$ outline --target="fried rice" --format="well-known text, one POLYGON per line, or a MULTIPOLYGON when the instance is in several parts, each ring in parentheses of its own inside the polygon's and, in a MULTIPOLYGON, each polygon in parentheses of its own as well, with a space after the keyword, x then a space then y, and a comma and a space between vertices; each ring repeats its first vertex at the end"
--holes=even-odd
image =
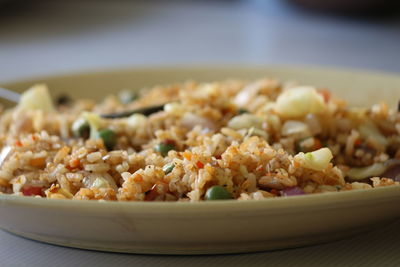
POLYGON ((134 99, 124 100, 115 95, 108 96, 100 103, 83 99, 60 102, 58 106, 50 103, 47 88, 43 85, 36 85, 25 93, 16 107, 0 112, 0 193, 58 199, 68 199, 122 201, 200 201, 209 199, 210 190, 218 185, 231 199, 246 200, 372 188, 399 184, 400 162, 400 112, 391 109, 383 102, 367 108, 350 108, 344 100, 336 98, 326 89, 283 83, 274 79, 266 78, 254 81, 240 81, 232 80, 208 83, 188 82, 165 86, 157 86, 140 90, 134 99), (146 115, 135 113, 127 117, 117 115, 111 118, 105 118, 99 115, 157 106, 162 105, 159 111, 146 115), (74 132, 74 125, 80 120, 89 124, 89 133, 74 132), (108 130, 107 135, 97 134, 104 129, 108 130))

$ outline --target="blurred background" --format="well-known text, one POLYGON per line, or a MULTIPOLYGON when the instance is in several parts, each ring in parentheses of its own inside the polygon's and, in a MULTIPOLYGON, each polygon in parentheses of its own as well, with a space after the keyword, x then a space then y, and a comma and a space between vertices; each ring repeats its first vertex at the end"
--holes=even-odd
POLYGON ((400 30, 399 1, 371 0, 186 0, 151 0, 145 1, 113 0, 49 1, 0 0, 0 81, 9 81, 28 77, 86 70, 151 65, 224 64, 312 64, 400 72, 400 30))

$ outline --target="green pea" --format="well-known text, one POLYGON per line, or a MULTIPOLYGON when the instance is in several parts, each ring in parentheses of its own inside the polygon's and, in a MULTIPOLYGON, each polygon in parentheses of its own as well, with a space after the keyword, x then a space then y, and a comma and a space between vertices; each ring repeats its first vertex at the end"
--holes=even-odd
POLYGON ((88 122, 83 118, 78 118, 72 125, 72 131, 75 137, 86 138, 84 139, 89 138, 90 132, 90 126, 88 122))
POLYGON ((173 170, 175 166, 173 162, 172 162, 170 163, 169 163, 163 166, 163 170, 165 174, 169 174, 173 170))
POLYGON ((103 141, 104 145, 107 149, 108 150, 112 150, 116 144, 117 142, 117 136, 115 132, 113 130, 109 129, 104 129, 98 132, 99 139, 100 137, 103 141))
POLYGON ((171 150, 175 150, 176 148, 175 144, 172 142, 162 142, 158 144, 157 144, 154 149, 158 152, 164 157, 167 156, 169 151, 171 150))
POLYGON ((120 102, 124 104, 128 104, 135 100, 137 97, 137 93, 133 91, 129 90, 122 90, 118 95, 120 102))
POLYGON ((231 193, 221 186, 211 186, 206 192, 205 196, 205 200, 218 200, 231 199, 233 198, 231 193))
POLYGON ((248 110, 244 108, 240 108, 238 111, 238 114, 250 113, 249 112, 248 110))

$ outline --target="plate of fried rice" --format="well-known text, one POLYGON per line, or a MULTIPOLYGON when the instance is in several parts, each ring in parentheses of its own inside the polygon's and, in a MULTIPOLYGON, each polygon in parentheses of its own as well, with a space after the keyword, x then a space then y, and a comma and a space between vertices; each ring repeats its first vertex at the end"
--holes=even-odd
POLYGON ((115 252, 161 254, 209 254, 245 252, 294 247, 325 242, 364 232, 396 220, 400 213, 400 147, 399 76, 359 71, 303 67, 261 66, 218 67, 173 67, 130 69, 55 76, 1 84, 19 94, 17 104, 3 100, 0 115, 0 228, 28 238, 59 245, 115 252))

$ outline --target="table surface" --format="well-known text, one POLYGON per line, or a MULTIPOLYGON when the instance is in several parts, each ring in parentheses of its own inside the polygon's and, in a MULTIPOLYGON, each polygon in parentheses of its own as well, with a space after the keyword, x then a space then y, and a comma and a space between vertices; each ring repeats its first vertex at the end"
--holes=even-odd
MULTIPOLYGON (((272 63, 325 65, 369 69, 381 71, 400 72, 400 19, 395 17, 382 19, 333 17, 309 12, 292 7, 279 0, 215 1, 104 1, 78 1, 12 1, 4 8, 0 7, 0 83, 28 77, 86 70, 149 65, 175 65, 217 63, 232 64, 267 64, 272 63)), ((250 254, 211 256, 149 256, 105 253, 64 248, 31 241, 0 231, 0 266, 179 266, 183 265, 200 266, 219 266, 223 265, 240 266, 300 266, 342 265, 347 266, 400 266, 399 248, 400 244, 400 222, 358 237, 329 244, 288 250, 250 254)))

